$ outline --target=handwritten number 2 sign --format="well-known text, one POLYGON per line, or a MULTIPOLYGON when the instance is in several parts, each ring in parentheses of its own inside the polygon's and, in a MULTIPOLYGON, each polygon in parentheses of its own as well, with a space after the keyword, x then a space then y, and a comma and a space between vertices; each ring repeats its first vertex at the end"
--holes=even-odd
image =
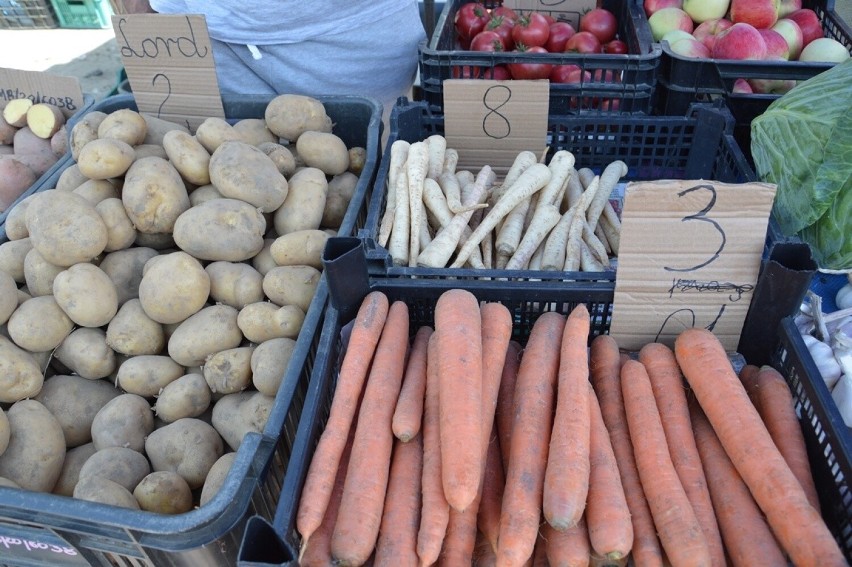
POLYGON ((704 327, 714 332, 729 350, 736 349, 760 266, 769 214, 775 192, 775 185, 759 183, 728 184, 711 181, 677 181, 629 183, 625 192, 621 245, 617 270, 611 333, 625 349, 637 349, 649 342, 660 342, 671 345, 680 331, 692 327, 704 327))

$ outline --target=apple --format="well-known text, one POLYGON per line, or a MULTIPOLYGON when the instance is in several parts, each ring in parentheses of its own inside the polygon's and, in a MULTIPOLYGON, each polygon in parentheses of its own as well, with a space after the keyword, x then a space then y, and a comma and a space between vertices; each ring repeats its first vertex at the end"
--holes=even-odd
POLYGON ((841 63, 850 58, 849 50, 843 44, 832 38, 826 38, 824 37, 813 40, 804 47, 799 57, 799 61, 841 63))
POLYGON ((780 0, 731 0, 730 12, 731 16, 730 19, 735 23, 747 23, 758 29, 769 28, 776 22, 778 18, 779 4, 780 0))
POLYGON ((671 51, 679 55, 689 58, 700 58, 705 59, 710 57, 710 50, 701 42, 692 37, 679 39, 669 44, 671 51))
POLYGON ((779 18, 783 18, 793 12, 802 8, 802 0, 780 0, 779 13, 778 11, 779 18))
POLYGON ((788 45, 789 59, 794 60, 798 59, 803 46, 803 35, 800 27, 796 22, 788 18, 780 18, 771 29, 777 32, 784 38, 788 45))
POLYGON ((709 49, 712 51, 713 45, 719 33, 731 27, 733 24, 730 20, 723 18, 708 20, 698 25, 693 32, 693 36, 704 44, 709 49))
POLYGON ((709 20, 719 19, 725 16, 728 11, 730 4, 730 0, 684 0, 682 9, 691 17, 694 22, 699 24, 709 20))
MULTIPOLYGON (((773 94, 782 95, 787 93, 796 85, 797 81, 793 79, 761 79, 754 78, 748 79, 748 83, 754 94, 773 94)), ((766 60, 774 60, 783 61, 785 60, 769 56, 766 60)))
POLYGON ((603 47, 604 53, 611 54, 628 54, 629 50, 627 44, 623 41, 619 39, 615 39, 606 43, 603 47))
POLYGON ((737 94, 752 94, 753 91, 748 81, 742 78, 737 78, 733 84, 732 93, 737 94))
POLYGON ((759 29, 758 31, 763 38, 767 49, 766 59, 774 58, 776 57, 785 60, 790 60, 790 52, 788 44, 785 38, 778 32, 770 28, 771 29, 759 29))
POLYGON ((644 4, 643 6, 647 17, 650 17, 652 14, 661 9, 671 7, 682 8, 683 0, 644 0, 644 4))
POLYGON ((676 41, 680 39, 695 39, 692 34, 683 30, 678 29, 667 32, 659 41, 667 41, 670 45, 676 41))
POLYGON ((586 31, 595 35, 602 44, 614 39, 617 32, 618 24, 616 17, 612 12, 603 8, 595 8, 583 15, 579 23, 579 31, 586 31))
POLYGON ((736 23, 718 35, 712 51, 712 57, 718 59, 753 59, 757 60, 764 59, 767 51, 765 41, 757 29, 747 23, 736 23))
POLYGON ((564 52, 584 53, 602 53, 602 45, 596 36, 589 32, 580 31, 576 33, 566 42, 564 52))
POLYGON ((804 8, 790 13, 786 17, 796 22, 799 26, 802 32, 803 38, 803 47, 807 45, 813 40, 824 36, 823 29, 818 16, 813 10, 804 8))
POLYGON ((679 8, 670 7, 672 8, 664 8, 651 15, 648 19, 654 41, 659 42, 663 35, 669 31, 677 29, 692 33, 694 26, 692 19, 686 12, 679 8))

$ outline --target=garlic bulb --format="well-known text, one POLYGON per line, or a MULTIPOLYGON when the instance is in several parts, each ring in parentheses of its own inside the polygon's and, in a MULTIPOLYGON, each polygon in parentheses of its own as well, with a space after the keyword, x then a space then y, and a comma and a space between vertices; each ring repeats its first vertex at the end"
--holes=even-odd
POLYGON ((834 356, 840 367, 843 374, 852 376, 852 317, 848 317, 834 332, 831 339, 831 345, 834 356))
POLYGON ((852 283, 848 283, 840 288, 837 293, 835 297, 835 303, 840 310, 852 308, 852 283))
POLYGON ((840 365, 836 359, 832 347, 828 344, 820 341, 811 335, 803 335, 802 338, 810 353, 827 387, 831 390, 835 385, 839 379, 842 373, 840 365))

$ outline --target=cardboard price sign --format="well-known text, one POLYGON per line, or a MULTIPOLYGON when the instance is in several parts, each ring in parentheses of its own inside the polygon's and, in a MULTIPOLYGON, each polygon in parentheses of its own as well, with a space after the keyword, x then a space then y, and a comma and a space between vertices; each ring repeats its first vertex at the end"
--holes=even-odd
POLYGON ((536 11, 553 16, 555 19, 568 22, 573 26, 575 30, 579 29, 579 21, 582 16, 591 10, 597 8, 598 0, 504 0, 503 5, 514 10, 525 13, 536 11))
POLYGON ((445 137, 448 146, 457 150, 459 155, 458 168, 476 172, 487 164, 501 177, 506 174, 520 151, 532 151, 540 156, 546 146, 547 122, 549 103, 549 81, 457 79, 444 80, 445 137))
POLYGON ((40 72, 0 68, 0 108, 4 107, 9 101, 20 98, 28 98, 36 104, 41 103, 51 104, 61 109, 66 118, 70 117, 83 107, 84 99, 79 80, 75 77, 66 77, 40 72))
POLYGON ((660 342, 671 346, 679 333, 686 328, 703 327, 711 330, 728 350, 736 350, 759 271, 768 222, 776 187, 765 183, 730 184, 701 180, 662 181, 630 183, 626 186, 612 320, 610 333, 623 349, 636 350, 648 342, 660 342))
POLYGON ((225 118, 217 81, 213 53, 204 16, 189 15, 134 14, 112 16, 112 23, 121 56, 139 111, 151 114, 163 119, 185 125, 193 132, 204 119, 211 117, 225 118))

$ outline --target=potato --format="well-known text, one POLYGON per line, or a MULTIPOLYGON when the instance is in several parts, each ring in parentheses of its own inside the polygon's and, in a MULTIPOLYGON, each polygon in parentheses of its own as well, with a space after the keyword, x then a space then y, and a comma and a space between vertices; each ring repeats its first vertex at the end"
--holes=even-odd
POLYGON ((53 152, 58 158, 62 157, 69 152, 69 141, 67 129, 65 123, 50 137, 50 145, 53 152))
POLYGON ((222 440, 216 430, 209 424, 197 418, 183 418, 155 430, 149 435, 145 443, 145 450, 154 471, 172 471, 184 478, 193 490, 202 486, 210 468, 223 453, 222 440))
POLYGON ((363 147, 353 147, 348 149, 349 157, 349 166, 348 171, 356 175, 356 176, 361 174, 367 158, 367 150, 363 147))
POLYGON ((25 270, 24 266, 26 256, 32 248, 32 243, 31 238, 27 237, 26 238, 0 243, 0 271, 4 272, 12 277, 14 281, 20 284, 25 283, 25 270))
POLYGON ((196 129, 195 136, 201 145, 212 155, 218 148, 222 144, 229 141, 235 141, 244 142, 241 134, 229 123, 224 119, 217 117, 208 117, 196 129))
POLYGON ((330 175, 341 174, 349 169, 349 154, 346 146, 342 139, 332 133, 326 132, 309 131, 302 134, 296 142, 296 151, 308 167, 315 167, 330 175))
POLYGON ((43 386, 43 374, 42 369, 32 354, 21 348, 4 336, 0 335, 0 403, 13 403, 23 399, 35 396, 43 386))
POLYGON ((111 375, 117 366, 114 352, 107 343, 105 331, 99 328, 91 328, 81 327, 70 333, 54 352, 54 357, 71 371, 83 378, 90 380, 97 380, 111 375))
POLYGON ((127 489, 132 491, 135 487, 152 470, 145 456, 140 452, 124 447, 113 446, 97 450, 82 466, 79 475, 80 480, 93 476, 103 477, 117 483, 127 489))
POLYGON ((274 225, 276 232, 279 236, 299 230, 318 229, 321 222, 328 192, 328 183, 323 172, 315 168, 307 167, 296 172, 290 179, 287 197, 274 214, 274 225))
POLYGON ((210 154, 195 136, 177 130, 165 133, 163 140, 163 147, 171 163, 184 179, 196 185, 205 185, 210 183, 209 166, 210 154))
MULTIPOLYGON (((163 146, 154 144, 140 144, 134 146, 135 155, 137 159, 148 157, 157 157, 163 159, 168 159, 168 156, 163 146)), ((172 130, 176 132, 180 130, 172 130)))
POLYGON ((69 335, 75 324, 62 309, 52 295, 31 298, 22 303, 11 316, 7 324, 7 329, 13 341, 20 347, 31 352, 44 352, 53 350, 69 335))
POLYGON ((212 418, 213 425, 231 449, 237 451, 245 435, 251 431, 262 435, 275 399, 259 392, 245 391, 225 395, 217 401, 213 407, 212 418))
POLYGON ((171 232, 179 215, 190 208, 188 192, 179 172, 169 161, 156 157, 149 157, 136 160, 126 172, 121 198, 129 217, 139 232, 150 233, 164 233, 171 232))
POLYGON ((9 146, 13 143, 14 132, 16 132, 18 127, 13 126, 9 124, 3 116, 2 112, 0 112, 0 145, 9 146))
POLYGON ((70 135, 70 144, 72 157, 76 163, 79 161, 79 154, 81 149, 90 142, 98 138, 98 128, 100 124, 107 115, 105 112, 97 111, 92 111, 87 113, 81 118, 77 122, 72 129, 70 135))
POLYGON ((17 285, 12 276, 0 270, 0 325, 5 324, 18 305, 16 294, 17 292, 17 285))
POLYGON ((122 141, 131 146, 144 143, 147 133, 147 124, 145 120, 138 112, 128 108, 116 109, 110 113, 102 120, 98 126, 97 133, 99 139, 114 139, 122 141))
POLYGON ((182 376, 166 385, 157 397, 154 409, 157 418, 167 423, 173 422, 179 419, 187 417, 197 417, 203 414, 208 408, 211 402, 211 391, 203 375, 198 373, 190 373, 182 376))
POLYGON ((239 309, 248 304, 264 300, 263 281, 264 277, 250 265, 242 262, 233 262, 217 261, 206 265, 205 270, 210 278, 210 296, 214 301, 239 309))
POLYGON ((117 292, 115 285, 106 273, 97 266, 89 263, 78 263, 56 275, 53 285, 53 291, 56 302, 74 323, 83 327, 99 327, 107 324, 117 312, 118 306, 117 292))
POLYGON ((28 232, 26 226, 26 210, 30 202, 38 194, 34 193, 25 197, 7 211, 4 227, 6 232, 6 236, 8 240, 17 240, 28 237, 28 232))
POLYGON ((259 252, 263 246, 263 238, 266 228, 266 222, 263 216, 255 207, 241 200, 224 198, 211 200, 191 208, 179 216, 174 226, 173 238, 177 246, 197 259, 215 261, 243 261, 249 259, 259 252))
POLYGON ((307 265, 322 270, 322 255, 324 247, 329 236, 325 231, 308 229, 296 231, 278 237, 271 245, 270 252, 276 264, 280 266, 295 265, 307 265))
POLYGON ((199 505, 203 506, 216 496, 227 478, 237 454, 232 451, 224 454, 216 461, 209 471, 201 491, 199 505))
POLYGON ((103 179, 93 180, 86 181, 74 189, 73 192, 84 197, 95 206, 104 199, 113 198, 120 198, 120 192, 111 181, 103 179))
POLYGON ((20 160, 12 156, 0 156, 0 211, 4 211, 14 203, 16 199, 34 184, 38 178, 38 176, 35 171, 20 160))
POLYGON ((214 185, 209 184, 196 187, 189 195, 190 203, 192 207, 197 206, 207 201, 219 198, 223 198, 223 196, 214 185))
POLYGON ((251 359, 252 383, 259 392, 271 397, 275 397, 295 348, 296 341, 289 338, 274 338, 261 343, 254 349, 251 359))
POLYGON ((203 375, 213 394, 227 394, 242 391, 252 384, 251 358, 254 347, 249 346, 222 350, 208 357, 203 366, 203 375))
POLYGON ((297 305, 303 312, 307 312, 320 281, 321 272, 315 268, 305 265, 293 265, 291 266, 281 266, 271 269, 263 278, 263 292, 272 302, 280 306, 297 305))
POLYGON ((237 309, 224 305, 212 305, 204 308, 180 323, 169 338, 167 347, 169 355, 178 363, 187 367, 198 366, 204 363, 208 356, 214 353, 239 346, 243 338, 240 328, 237 324, 237 309))
POLYGON ((78 483, 80 470, 84 464, 96 451, 93 443, 90 442, 73 448, 67 449, 63 466, 56 484, 53 488, 52 493, 59 495, 72 497, 75 485, 78 483))
POLYGON ((296 171, 296 161, 292 152, 286 147, 276 142, 264 142, 256 146, 271 159, 281 174, 288 178, 296 171))
POLYGON ((157 471, 149 474, 140 481, 132 492, 139 504, 141 509, 161 514, 178 514, 187 512, 193 509, 193 497, 191 489, 183 477, 172 471, 157 471))
POLYGON ((111 400, 123 393, 107 380, 91 380, 78 376, 57 374, 45 380, 41 390, 34 398, 45 406, 59 422, 64 436, 65 447, 76 447, 92 441, 91 429, 94 418, 101 408, 111 400))
POLYGON ((137 233, 134 245, 138 247, 142 247, 151 248, 159 251, 163 251, 173 249, 176 247, 172 234, 168 233, 145 233, 137 231, 137 233))
POLYGON ((162 146, 164 137, 167 132, 174 130, 179 130, 185 132, 189 132, 187 127, 155 116, 147 113, 141 113, 146 125, 146 136, 143 142, 146 145, 155 145, 162 146))
POLYGON ((107 179, 124 175, 135 159, 135 151, 133 147, 118 139, 107 138, 93 140, 88 143, 80 150, 77 163, 81 172, 90 179, 107 179))
POLYGON ((66 451, 63 432, 60 423, 45 406, 36 400, 26 399, 14 403, 7 412, 10 429, 10 442, 5 452, 0 457, 0 475, 14 482, 24 489, 42 492, 50 492, 60 475, 66 451))
POLYGON ((159 254, 155 249, 140 246, 111 252, 105 255, 98 266, 108 275, 115 285, 118 295, 118 301, 121 306, 129 300, 138 297, 138 289, 142 278, 144 265, 152 258, 159 254))
POLYGON ((342 224, 350 203, 355 193, 359 179, 356 175, 350 172, 345 172, 335 176, 328 183, 328 193, 320 225, 322 227, 339 228, 342 224))
POLYGON ((104 476, 94 475, 81 478, 75 486, 73 492, 73 497, 82 500, 100 503, 125 508, 139 510, 139 504, 131 492, 126 488, 104 476))
POLYGON ((145 438, 154 430, 154 419, 153 412, 148 401, 144 398, 135 394, 125 393, 114 398, 105 404, 96 414, 93 420, 91 428, 92 440, 99 451, 107 447, 126 447, 141 452, 145 449, 145 438))
POLYGON ((20 154, 12 156, 7 156, 6 160, 10 158, 22 163, 28 167, 39 177, 43 176, 59 159, 53 154, 51 149, 51 153, 33 154, 20 154))
POLYGON ((34 104, 32 100, 28 98, 21 98, 8 101, 3 109, 3 118, 8 125, 18 128, 26 127, 27 123, 27 112, 34 104))
POLYGON ((89 178, 82 174, 77 163, 73 163, 64 169, 57 180, 55 189, 62 191, 71 191, 89 179, 89 178))
POLYGON ((288 194, 288 181, 278 170, 272 159, 255 147, 244 142, 231 141, 221 144, 211 156, 209 165, 210 181, 225 197, 242 200, 258 208, 263 212, 271 212, 281 206, 288 194))
POLYGON ((38 103, 32 105, 27 111, 26 117, 27 125, 32 131, 37 136, 44 139, 50 139, 64 126, 66 119, 61 109, 55 105, 46 103, 38 103))
POLYGON ((10 426, 8 418, 5 412, 0 407, 0 456, 6 451, 10 440, 10 426))
POLYGON ((150 355, 159 354, 163 349, 166 343, 165 335, 162 324, 151 319, 145 312, 138 298, 133 298, 124 303, 110 322, 107 327, 105 340, 107 345, 116 352, 129 356, 150 355))
POLYGON ((145 266, 138 292, 142 307, 150 318, 160 323, 176 323, 184 320, 201 309, 207 301, 210 291, 210 278, 200 262, 192 256, 182 251, 178 251, 153 257, 145 266))
POLYGON ((263 248, 251 260, 252 265, 261 275, 265 275, 269 270, 277 266, 271 254, 271 246, 275 239, 273 238, 265 238, 264 241, 263 248))
POLYGON ((298 306, 290 305, 280 307, 273 303, 267 302, 257 302, 246 306, 239 311, 237 323, 245 338, 252 342, 259 343, 275 338, 297 338, 306 315, 298 306))
POLYGON ((184 368, 168 356, 160 355, 138 355, 125 360, 118 369, 117 381, 122 390, 148 398, 154 398, 164 387, 184 374, 184 368))
POLYGON ((137 232, 133 223, 128 216, 125 208, 120 198, 107 198, 95 204, 95 209, 101 217, 107 228, 108 238, 104 251, 109 252, 126 249, 133 245, 137 235, 137 232))
POLYGON ((312 97, 293 94, 281 94, 272 99, 268 104, 265 110, 264 116, 268 129, 279 137, 292 141, 296 140, 305 132, 311 130, 323 132, 332 132, 332 120, 327 116, 324 105, 318 100, 312 97))
POLYGON ((241 140, 254 146, 258 146, 263 143, 277 143, 279 138, 267 128, 265 120, 261 118, 246 118, 237 121, 233 124, 233 128, 239 135, 241 140))
POLYGON ((26 219, 27 227, 33 247, 37 249, 47 261, 55 265, 68 267, 81 262, 87 262, 103 252, 108 240, 107 227, 93 205, 83 197, 74 193, 58 191, 47 191, 41 193, 28 205, 26 219))

